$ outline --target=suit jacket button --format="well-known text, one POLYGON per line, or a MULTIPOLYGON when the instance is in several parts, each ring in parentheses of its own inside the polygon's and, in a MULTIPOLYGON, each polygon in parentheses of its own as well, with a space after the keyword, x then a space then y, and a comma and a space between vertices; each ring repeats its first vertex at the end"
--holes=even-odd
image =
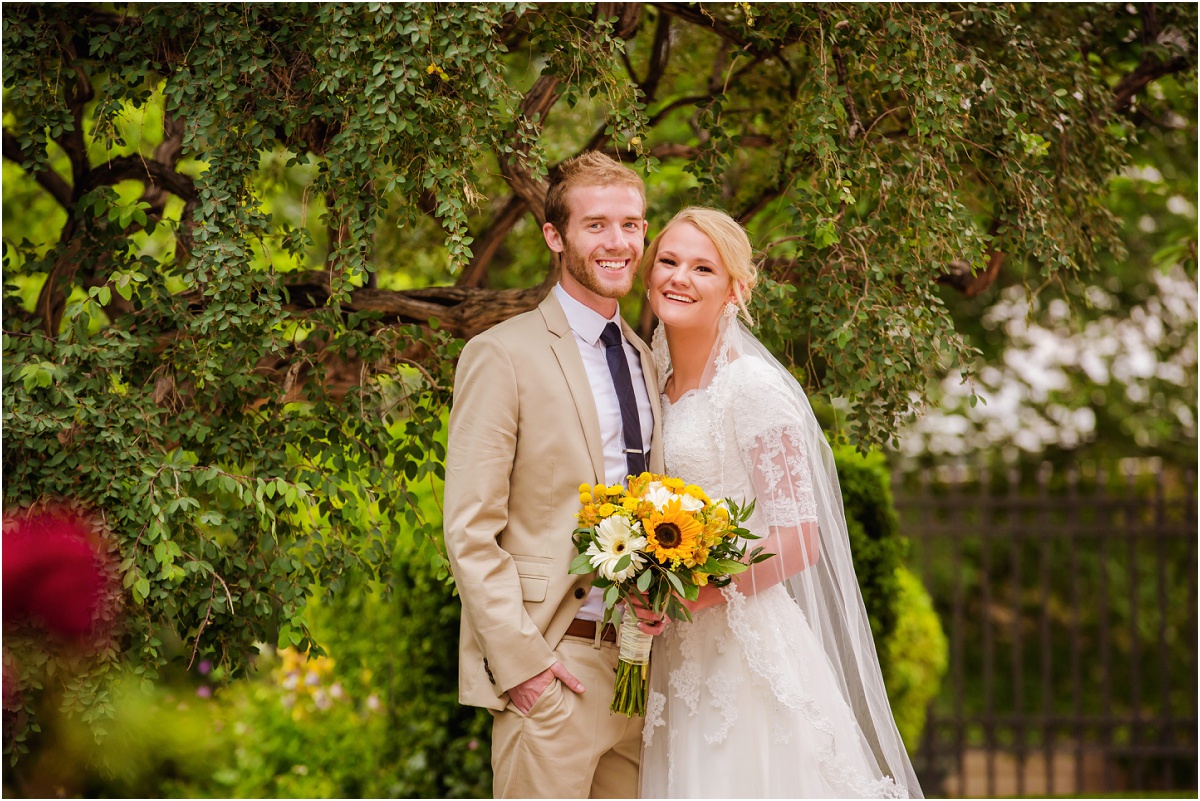
POLYGON ((576 599, 580 599, 584 598, 586 593, 584 588, 580 587, 575 589, 574 594, 576 599))

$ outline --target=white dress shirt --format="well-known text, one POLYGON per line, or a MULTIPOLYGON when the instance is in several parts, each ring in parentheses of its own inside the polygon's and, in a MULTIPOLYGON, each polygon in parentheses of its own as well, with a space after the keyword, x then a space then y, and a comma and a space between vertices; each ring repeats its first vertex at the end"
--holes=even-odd
MULTIPOLYGON (((611 318, 606 318, 573 298, 558 284, 553 288, 572 330, 587 373, 599 419, 604 458, 606 484, 624 484, 628 472, 623 435, 623 422, 618 398, 608 366, 604 345, 600 338, 605 326, 612 321, 620 327, 619 309, 611 318)), ((653 412, 641 366, 641 354, 623 337, 623 345, 637 402, 643 447, 648 458, 653 430, 653 412)), ((604 607, 602 590, 593 587, 576 617, 587 620, 602 620, 604 607)))

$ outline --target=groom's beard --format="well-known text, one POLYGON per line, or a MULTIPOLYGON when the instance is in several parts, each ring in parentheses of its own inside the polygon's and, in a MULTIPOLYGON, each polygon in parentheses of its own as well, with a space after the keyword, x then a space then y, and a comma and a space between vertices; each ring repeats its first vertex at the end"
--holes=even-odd
POLYGON ((564 237, 562 257, 563 269, 569 273, 577 282, 590 291, 602 297, 619 299, 628 294, 632 287, 636 273, 636 264, 632 251, 621 254, 612 254, 612 259, 628 258, 631 262, 631 268, 627 270, 626 279, 620 284, 606 284, 601 282, 592 268, 588 265, 587 259, 564 237))

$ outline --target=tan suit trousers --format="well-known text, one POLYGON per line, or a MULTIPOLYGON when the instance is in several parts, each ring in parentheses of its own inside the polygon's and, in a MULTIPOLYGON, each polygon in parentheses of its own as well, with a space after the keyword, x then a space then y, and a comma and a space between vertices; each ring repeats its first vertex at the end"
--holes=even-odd
POLYGON ((618 656, 617 645, 566 635, 555 650, 555 657, 585 686, 585 693, 576 694, 555 678, 525 716, 510 703, 503 711, 494 713, 492 747, 495 798, 637 798, 643 717, 632 718, 609 711, 618 656))

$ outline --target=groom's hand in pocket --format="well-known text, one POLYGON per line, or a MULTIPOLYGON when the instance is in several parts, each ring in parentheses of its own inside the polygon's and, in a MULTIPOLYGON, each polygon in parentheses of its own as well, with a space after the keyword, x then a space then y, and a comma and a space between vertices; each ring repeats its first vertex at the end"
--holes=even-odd
POLYGON ((584 685, 577 679, 559 662, 555 662, 550 668, 515 686, 509 690, 509 695, 514 705, 522 715, 527 714, 542 694, 556 678, 575 693, 583 693, 585 689, 584 685))

